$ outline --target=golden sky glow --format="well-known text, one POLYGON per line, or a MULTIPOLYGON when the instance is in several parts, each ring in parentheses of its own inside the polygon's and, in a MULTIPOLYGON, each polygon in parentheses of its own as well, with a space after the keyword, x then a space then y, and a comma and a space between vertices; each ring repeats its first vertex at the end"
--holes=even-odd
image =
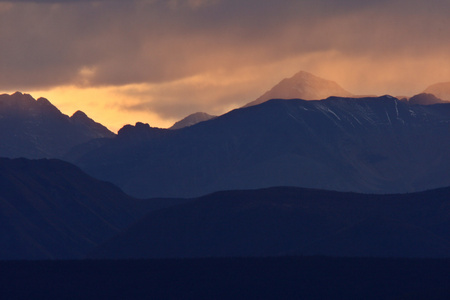
POLYGON ((138 110, 134 111, 122 109, 122 103, 131 103, 136 102, 134 98, 120 92, 122 89, 128 87, 80 88, 69 86, 62 86, 50 90, 36 91, 30 91, 31 95, 35 98, 43 97, 49 99, 61 112, 70 116, 78 110, 80 110, 87 113, 89 117, 106 126, 111 130, 116 132, 126 124, 134 124, 141 119, 144 122, 151 122, 153 126, 165 128, 172 126, 176 119, 164 118, 159 117, 156 113, 148 110, 138 110))
POLYGON ((356 1, 308 0, 265 1, 209 0, 96 0, 0 1, 0 93, 19 91, 32 94, 35 98, 46 97, 64 113, 70 115, 77 110, 82 110, 95 120, 116 131, 125 124, 139 121, 148 123, 152 126, 167 127, 188 114, 201 111, 213 114, 220 114, 254 100, 281 80, 303 70, 336 82, 354 94, 385 94, 410 96, 421 92, 428 86, 437 82, 450 81, 450 29, 450 5, 449 1, 433 0, 356 1))

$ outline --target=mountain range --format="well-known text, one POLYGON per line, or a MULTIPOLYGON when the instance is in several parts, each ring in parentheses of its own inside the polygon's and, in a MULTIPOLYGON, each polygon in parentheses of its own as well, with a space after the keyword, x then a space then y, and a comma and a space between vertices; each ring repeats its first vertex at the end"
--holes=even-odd
POLYGON ((285 79, 255 102, 217 117, 202 113, 191 114, 168 129, 154 128, 143 122, 123 126, 116 135, 79 110, 70 117, 63 114, 46 99, 20 93, 0 95, 0 259, 2 297, 6 299, 108 299, 112 298, 187 299, 336 299, 447 299, 449 294, 450 236, 450 121, 449 84, 438 84, 413 97, 356 97, 334 83, 301 71, 290 79, 285 79))
POLYGON ((0 159, 0 241, 3 245, 0 251, 0 260, 80 259, 88 257, 98 259, 224 257, 251 257, 319 255, 347 257, 389 257, 434 258, 448 257, 450 252, 450 188, 444 188, 417 193, 388 195, 373 195, 287 187, 278 187, 265 189, 217 192, 197 198, 185 199, 160 198, 140 200, 128 196, 112 184, 94 179, 67 162, 51 159, 30 160, 22 159, 0 159))
POLYGON ((128 125, 118 132, 117 136, 96 147, 79 148, 76 154, 71 160, 92 176, 115 183, 126 192, 137 197, 194 197, 220 190, 259 188, 274 186, 293 186, 368 193, 404 193, 436 188, 450 185, 450 155, 448 151, 450 144, 449 126, 450 122, 450 104, 420 105, 411 105, 389 96, 356 99, 333 97, 318 101, 292 100, 273 100, 254 106, 235 110, 211 120, 177 130, 157 129, 141 123, 134 126, 128 125))
POLYGON ((40 98, 36 100, 30 95, 17 92, 11 95, 5 94, 0 95, 0 157, 19 158, 17 157, 36 158, 52 158, 61 157, 73 147, 97 138, 110 138, 116 135, 110 131, 104 126, 90 119, 85 113, 78 111, 70 117, 63 114, 45 98, 40 98))
MULTIPOLYGON (((350 97, 361 98, 369 96, 356 95, 344 89, 336 82, 321 78, 305 71, 300 71, 291 77, 284 79, 269 90, 256 99, 243 106, 246 107, 263 103, 272 99, 292 99, 315 100, 325 99, 332 96, 343 97, 350 97)), ((450 102, 450 82, 434 84, 425 89, 421 94, 411 97, 396 97, 399 99, 407 101, 413 98, 412 104, 420 104, 427 105, 439 103, 450 102)), ((215 117, 203 112, 199 112, 190 115, 179 121, 174 124, 170 129, 177 129, 188 126, 191 126, 199 122, 205 121, 215 117)))

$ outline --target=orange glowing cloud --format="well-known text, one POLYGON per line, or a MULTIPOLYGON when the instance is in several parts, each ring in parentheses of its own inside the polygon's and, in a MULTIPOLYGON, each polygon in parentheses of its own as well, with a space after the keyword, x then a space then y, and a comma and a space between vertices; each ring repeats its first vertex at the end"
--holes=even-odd
POLYGON ((147 122, 154 126, 166 127, 188 114, 198 111, 219 114, 252 101, 281 80, 302 70, 335 81, 354 94, 374 94, 411 95, 421 92, 430 84, 450 80, 449 59, 450 43, 446 37, 450 35, 449 3, 437 0, 360 1, 302 0, 275 1, 199 0, 183 0, 169 1, 149 0, 79 1, 61 0, 6 2, 0 0, 0 92, 19 90, 48 98, 67 114, 79 109, 113 129, 138 121, 147 122))

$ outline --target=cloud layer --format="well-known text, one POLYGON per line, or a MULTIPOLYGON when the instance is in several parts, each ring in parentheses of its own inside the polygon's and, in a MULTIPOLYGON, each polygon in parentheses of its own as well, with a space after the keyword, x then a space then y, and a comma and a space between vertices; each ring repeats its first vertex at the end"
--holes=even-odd
POLYGON ((247 1, 227 0, 136 0, 90 1, 52 0, 36 1, 0 1, 0 90, 40 90, 68 86, 80 88, 104 88, 140 85, 139 93, 131 88, 121 88, 119 93, 136 97, 138 103, 117 103, 125 110, 149 110, 164 118, 180 118, 190 112, 202 110, 212 113, 219 113, 230 107, 250 102, 284 77, 290 76, 302 69, 338 82, 353 93, 409 94, 421 91, 434 82, 450 80, 450 42, 447 38, 450 34, 450 2, 441 0, 421 1, 417 0, 377 1, 287 0, 247 1))

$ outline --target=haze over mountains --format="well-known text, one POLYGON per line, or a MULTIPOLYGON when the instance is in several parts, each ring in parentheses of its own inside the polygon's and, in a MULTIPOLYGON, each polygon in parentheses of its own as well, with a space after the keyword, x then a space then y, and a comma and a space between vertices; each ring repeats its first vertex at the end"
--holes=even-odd
POLYGON ((351 97, 355 95, 345 90, 335 82, 318 77, 310 73, 303 71, 301 71, 290 78, 285 78, 271 89, 255 100, 245 105, 245 107, 257 105, 272 99, 292 99, 315 100, 319 100, 327 98, 331 96, 344 97, 351 97))
MULTIPOLYGON (((322 95, 334 93, 348 96, 333 96, 321 100, 275 99, 237 109, 217 117, 199 113, 189 116, 170 129, 153 128, 148 124, 125 125, 116 135, 78 111, 71 117, 64 115, 47 100, 20 93, 0 96, 0 157, 61 158, 76 164, 53 160, 0 159, 0 203, 2 210, 0 240, 6 245, 0 253, 2 259, 80 258, 90 252, 93 257, 141 257, 144 250, 150 257, 186 257, 244 255, 358 255, 429 257, 444 257, 449 251, 448 188, 416 194, 385 196, 336 193, 329 190, 376 194, 416 192, 450 186, 450 104, 433 94, 424 93, 402 100, 389 96, 353 98, 336 84, 301 71, 292 78, 284 80, 270 91, 280 93, 274 98, 287 98, 291 95, 322 95), (147 211, 161 209, 141 219, 147 211), (328 191, 313 191, 297 188, 314 188, 328 191), (347 241, 358 241, 354 249, 347 241), (133 197, 155 199, 140 201, 133 197), (212 232, 221 232, 220 240, 212 232), (385 246, 374 247, 372 241, 385 246), (257 189, 251 192, 235 191, 257 189), (197 198, 215 192, 227 191, 197 198), (278 186, 287 187, 262 190, 278 186)), ((445 84, 429 89, 445 93, 445 84)))
MULTIPOLYGON (((289 99, 318 100, 325 99, 332 96, 343 97, 355 97, 360 98, 369 96, 356 95, 344 89, 335 82, 318 77, 310 73, 304 71, 300 71, 290 78, 285 78, 269 90, 255 100, 247 103, 244 107, 260 104, 272 99, 289 99)), ((427 105, 446 102, 450 102, 450 82, 445 83, 440 83, 432 85, 427 88, 419 95, 414 96, 412 104, 418 104, 427 105)), ((188 126, 191 126, 197 123, 211 119, 216 116, 207 115, 207 113, 199 112, 190 115, 174 124, 170 129, 177 129, 188 126)), ((410 96, 405 99, 409 101, 410 96)))
MULTIPOLYGON (((355 95, 345 90, 336 83, 335 82, 318 77, 310 73, 304 71, 300 71, 290 78, 285 78, 268 91, 253 101, 243 106, 246 107, 260 104, 272 99, 292 99, 315 100, 319 100, 327 98, 331 96, 351 97, 355 95)), ((191 126, 199 122, 213 118, 205 113, 195 113, 176 123, 171 129, 176 129, 187 126, 191 126)))
POLYGON ((435 96, 448 102, 450 102, 450 82, 442 82, 444 83, 440 83, 434 84, 430 86, 426 89, 425 88, 424 93, 427 93, 435 95, 435 96))
MULTIPOLYGON (((218 117, 201 113, 195 114, 178 123, 178 130, 152 128, 147 124, 126 125, 115 135, 79 111, 69 118, 43 98, 35 100, 28 94, 1 95, 2 126, 0 154, 5 157, 22 157, 33 158, 50 157, 63 158, 74 163, 94 177, 112 182, 131 195, 138 197, 194 197, 220 190, 261 188, 280 185, 372 193, 398 193, 418 191, 450 185, 448 145, 449 104, 430 94, 419 94, 405 102, 389 96, 361 98, 333 97, 323 100, 273 100, 235 110, 218 117)), ((305 72, 300 72, 289 79, 285 79, 270 91, 288 95, 293 91, 298 95, 340 93, 350 95, 336 84, 305 72)))
POLYGON ((199 112, 192 114, 175 123, 170 129, 178 129, 191 126, 201 122, 209 120, 214 118, 218 116, 216 116, 210 115, 206 113, 202 112, 199 112))

